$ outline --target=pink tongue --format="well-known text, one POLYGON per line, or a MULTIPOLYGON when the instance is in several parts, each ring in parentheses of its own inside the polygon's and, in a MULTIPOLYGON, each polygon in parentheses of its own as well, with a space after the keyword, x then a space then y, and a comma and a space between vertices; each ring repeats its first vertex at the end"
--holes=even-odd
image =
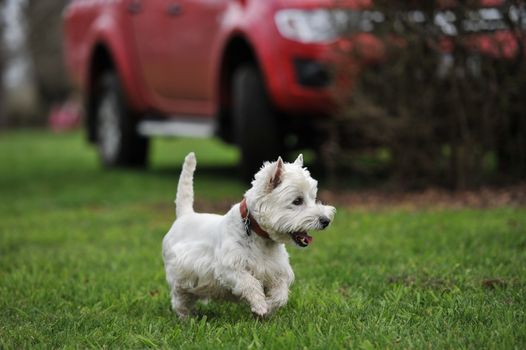
POLYGON ((307 245, 311 245, 309 244, 313 241, 313 237, 308 235, 307 233, 299 232, 297 233, 295 233, 296 238, 300 240, 303 240, 307 242, 307 245))

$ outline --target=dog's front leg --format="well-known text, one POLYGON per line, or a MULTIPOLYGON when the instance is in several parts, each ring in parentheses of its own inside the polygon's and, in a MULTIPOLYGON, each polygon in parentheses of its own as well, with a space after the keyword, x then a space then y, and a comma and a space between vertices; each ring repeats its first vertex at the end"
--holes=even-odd
POLYGON ((249 273, 245 271, 231 271, 222 274, 222 280, 232 292, 232 294, 245 300, 249 303, 252 312, 261 317, 265 316, 268 312, 267 302, 266 302, 262 284, 254 277, 249 273))
POLYGON ((269 310, 267 311, 270 313, 274 312, 277 309, 283 306, 287 303, 288 299, 289 289, 289 283, 284 280, 279 280, 274 283, 270 286, 268 288, 266 299, 267 305, 269 310))

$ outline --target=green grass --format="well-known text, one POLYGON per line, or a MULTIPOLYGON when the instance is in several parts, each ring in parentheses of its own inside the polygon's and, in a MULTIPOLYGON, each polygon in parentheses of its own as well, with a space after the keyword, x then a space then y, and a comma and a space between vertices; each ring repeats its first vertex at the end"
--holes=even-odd
POLYGON ((378 211, 356 210, 340 207, 332 229, 317 235, 313 245, 306 249, 289 249, 296 276, 288 305, 270 319, 262 322, 253 319, 247 305, 213 302, 199 308, 199 317, 181 323, 170 311, 160 251, 161 240, 173 220, 173 202, 180 163, 188 151, 195 150, 198 157, 196 184, 198 207, 224 207, 242 196, 246 185, 237 181, 235 174, 236 151, 215 141, 157 140, 154 144, 152 167, 148 172, 102 171, 93 152, 78 134, 58 135, 36 131, 0 134, 0 348, 67 347, 147 348, 152 347, 207 349, 229 348, 308 349, 361 348, 477 348, 525 349, 526 342, 526 209, 522 208, 405 211, 397 208, 378 211))

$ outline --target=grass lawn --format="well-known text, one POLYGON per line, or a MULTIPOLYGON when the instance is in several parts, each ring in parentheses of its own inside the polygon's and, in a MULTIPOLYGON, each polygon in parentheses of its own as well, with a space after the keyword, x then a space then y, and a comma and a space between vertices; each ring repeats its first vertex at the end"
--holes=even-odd
POLYGON ((236 151, 211 140, 155 140, 151 171, 101 171, 93 150, 87 147, 79 134, 55 135, 40 130, 0 134, 0 348, 67 347, 147 348, 152 347, 210 349, 227 348, 308 349, 365 348, 481 348, 526 349, 526 209, 507 207, 492 209, 440 209, 410 210, 397 208, 374 210, 339 207, 332 229, 316 235, 313 245, 303 250, 290 247, 291 262, 296 274, 288 305, 267 321, 255 321, 246 305, 214 302, 199 307, 199 317, 181 322, 171 313, 160 252, 162 238, 174 219, 173 202, 180 163, 187 152, 195 150, 198 158, 196 182, 197 209, 224 208, 240 198, 247 186, 235 179, 236 151))

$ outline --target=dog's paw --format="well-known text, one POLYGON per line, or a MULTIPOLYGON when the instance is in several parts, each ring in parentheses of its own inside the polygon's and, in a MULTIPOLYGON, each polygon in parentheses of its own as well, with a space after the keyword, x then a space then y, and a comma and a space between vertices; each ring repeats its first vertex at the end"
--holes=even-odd
POLYGON ((191 315, 192 314, 188 313, 176 312, 176 314, 179 319, 179 320, 184 321, 189 319, 191 315))
POLYGON ((268 313, 268 306, 265 304, 261 304, 257 305, 253 305, 251 306, 251 310, 254 315, 259 318, 264 318, 268 313))

